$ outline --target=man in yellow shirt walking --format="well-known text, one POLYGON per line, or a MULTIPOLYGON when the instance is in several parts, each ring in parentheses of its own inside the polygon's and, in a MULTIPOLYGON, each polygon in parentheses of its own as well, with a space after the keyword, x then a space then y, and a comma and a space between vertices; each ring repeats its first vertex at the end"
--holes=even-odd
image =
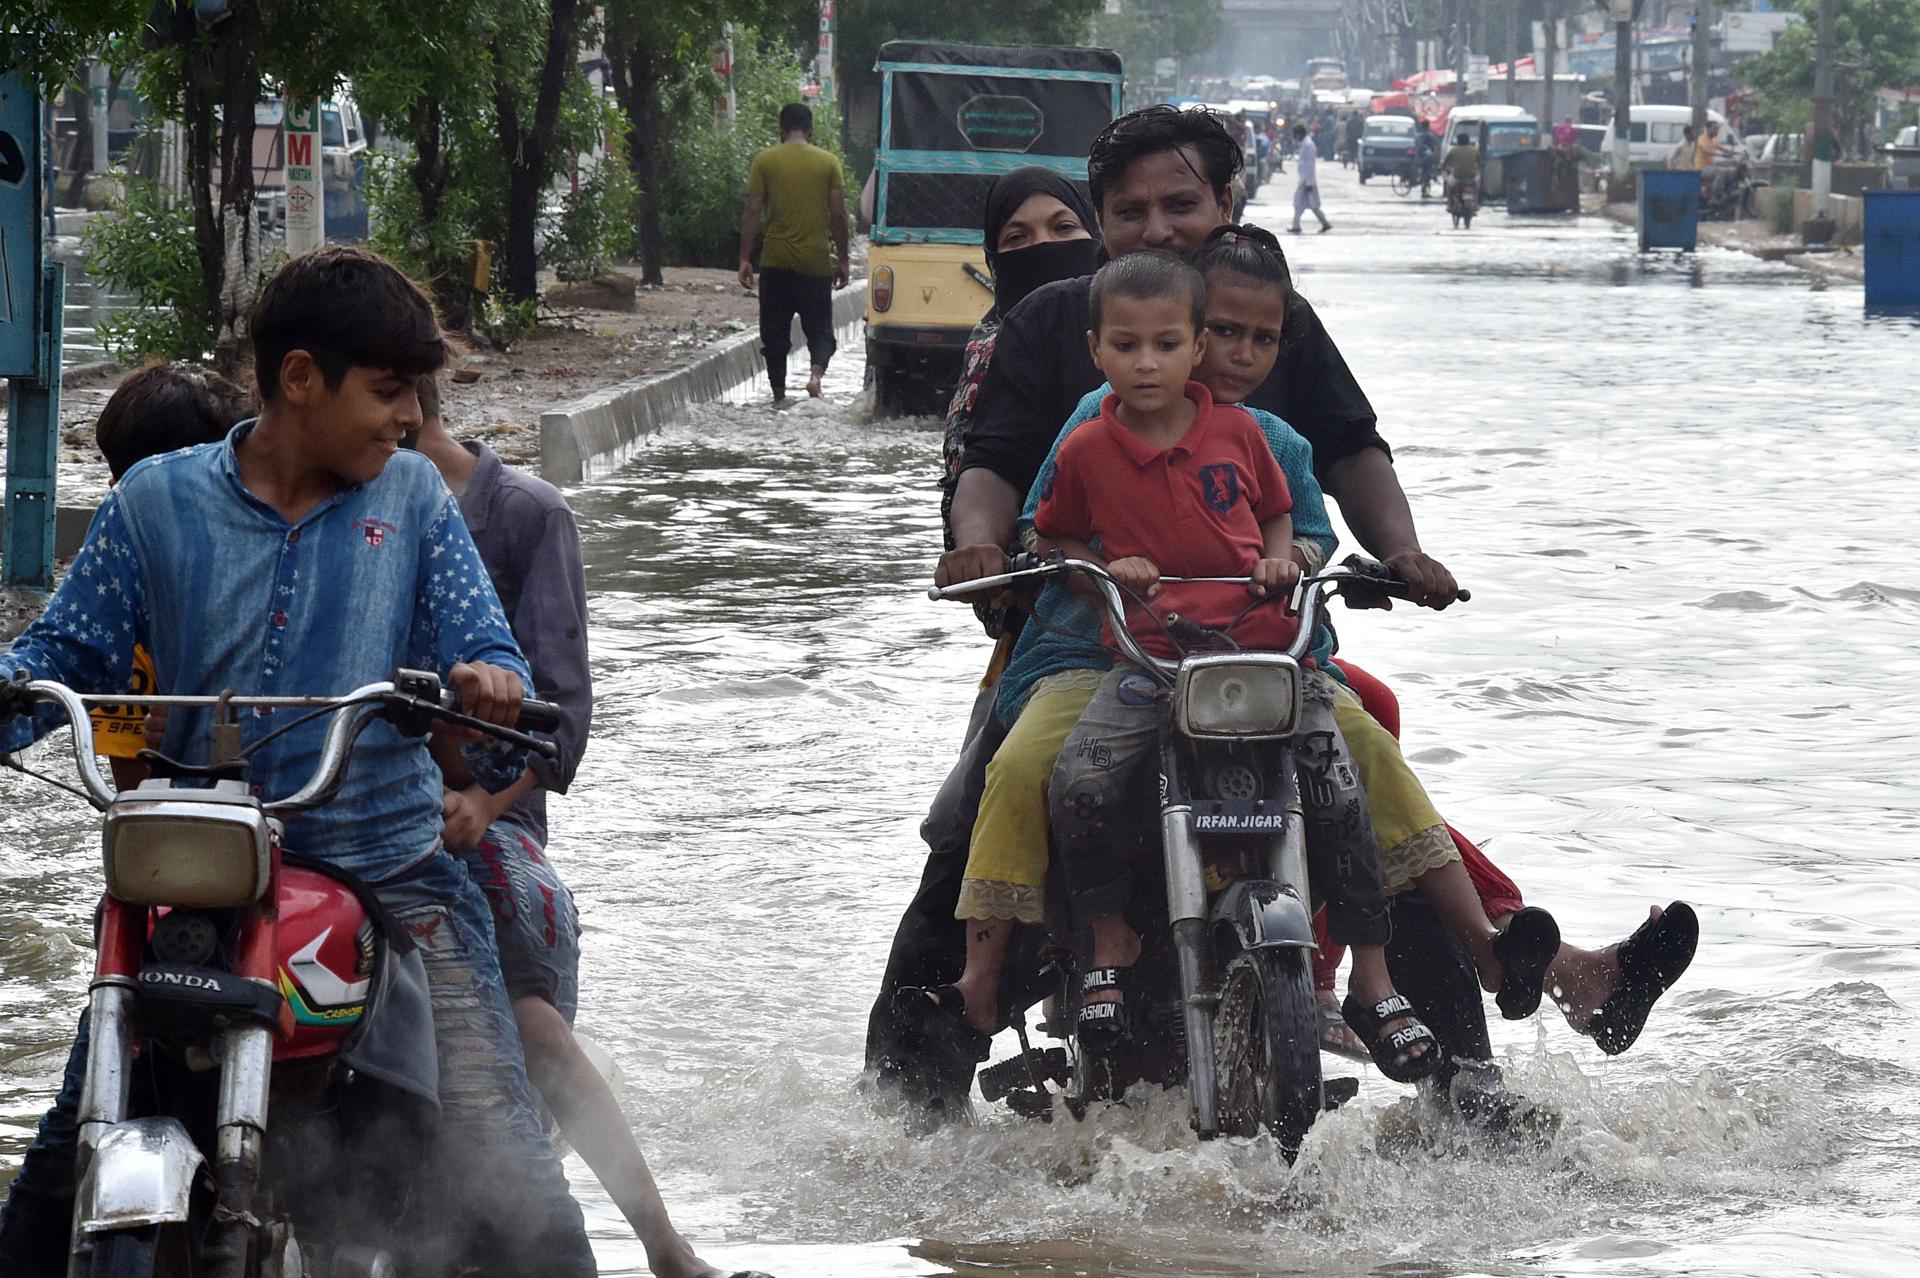
POLYGON ((840 159, 812 144, 813 118, 808 106, 796 103, 782 107, 779 118, 781 142, 758 153, 751 166, 741 229, 739 275, 743 288, 754 289, 753 247, 764 226, 764 240, 761 246, 760 325, 763 348, 775 403, 786 400, 786 368, 793 317, 799 316, 812 362, 807 394, 818 398, 824 373, 836 346, 832 313, 832 289, 849 281, 849 246, 847 216, 840 159))

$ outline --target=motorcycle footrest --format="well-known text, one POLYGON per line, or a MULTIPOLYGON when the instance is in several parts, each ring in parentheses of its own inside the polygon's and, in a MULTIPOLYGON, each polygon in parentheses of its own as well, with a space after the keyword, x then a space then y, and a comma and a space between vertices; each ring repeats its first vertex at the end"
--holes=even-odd
POLYGON ((1023 1089, 1027 1089, 1036 1078, 1043 1084, 1049 1082, 1063 1086, 1069 1075, 1069 1067, 1064 1049, 1057 1047, 1031 1049, 980 1071, 977 1077, 982 1096, 989 1102, 998 1102, 1023 1089))

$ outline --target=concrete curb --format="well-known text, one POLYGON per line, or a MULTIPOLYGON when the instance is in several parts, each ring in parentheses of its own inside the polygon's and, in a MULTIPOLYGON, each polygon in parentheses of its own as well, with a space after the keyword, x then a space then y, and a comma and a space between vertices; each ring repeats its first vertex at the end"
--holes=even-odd
MULTIPOLYGON (((685 420, 696 405, 724 399, 750 385, 763 371, 758 332, 747 332, 716 345, 688 367, 616 385, 540 415, 541 475, 552 484, 565 486, 609 473, 630 457, 641 438, 685 420)), ((833 321, 844 355, 850 336, 865 314, 866 282, 860 281, 833 294, 833 321)), ((794 326, 795 351, 805 351, 797 319, 794 326)))
MULTIPOLYGON (((733 337, 709 349, 687 367, 610 387, 541 415, 541 475, 550 482, 563 486, 608 473, 629 458, 641 438, 684 420, 694 406, 728 397, 748 387, 763 372, 757 331, 733 337)), ((866 283, 861 281, 834 293, 834 325, 844 355, 865 315, 866 283)), ((64 558, 76 553, 95 512, 95 506, 60 505, 56 518, 56 554, 64 558)), ((62 380, 120 368, 117 361, 103 360, 64 368, 62 380)), ((805 350, 797 319, 794 326, 795 350, 805 350)))

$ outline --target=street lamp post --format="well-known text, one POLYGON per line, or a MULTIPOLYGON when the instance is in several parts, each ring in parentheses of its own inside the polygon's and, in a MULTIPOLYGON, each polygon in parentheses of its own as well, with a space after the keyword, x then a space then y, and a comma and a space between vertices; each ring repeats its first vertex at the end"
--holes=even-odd
POLYGON ((1709 61, 1709 31, 1712 13, 1710 0, 1697 0, 1692 20, 1690 99, 1693 126, 1697 137, 1704 135, 1707 121, 1709 61))

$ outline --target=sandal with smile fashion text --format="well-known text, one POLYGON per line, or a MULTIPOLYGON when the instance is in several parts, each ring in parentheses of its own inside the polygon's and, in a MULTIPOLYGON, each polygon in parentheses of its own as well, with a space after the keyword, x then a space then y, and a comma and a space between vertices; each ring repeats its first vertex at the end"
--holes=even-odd
POLYGON ((1342 1010, 1345 1021, 1368 1047, 1373 1062, 1389 1080, 1402 1083, 1412 1083, 1434 1072, 1442 1062, 1437 1037, 1414 1013, 1412 1005, 1404 995, 1396 993, 1370 1007, 1350 993, 1344 1001, 1342 1010), (1383 1027, 1397 1019, 1409 1022, 1390 1032, 1383 1027), (1428 1046, 1424 1052, 1415 1055, 1412 1050, 1423 1042, 1428 1046))

